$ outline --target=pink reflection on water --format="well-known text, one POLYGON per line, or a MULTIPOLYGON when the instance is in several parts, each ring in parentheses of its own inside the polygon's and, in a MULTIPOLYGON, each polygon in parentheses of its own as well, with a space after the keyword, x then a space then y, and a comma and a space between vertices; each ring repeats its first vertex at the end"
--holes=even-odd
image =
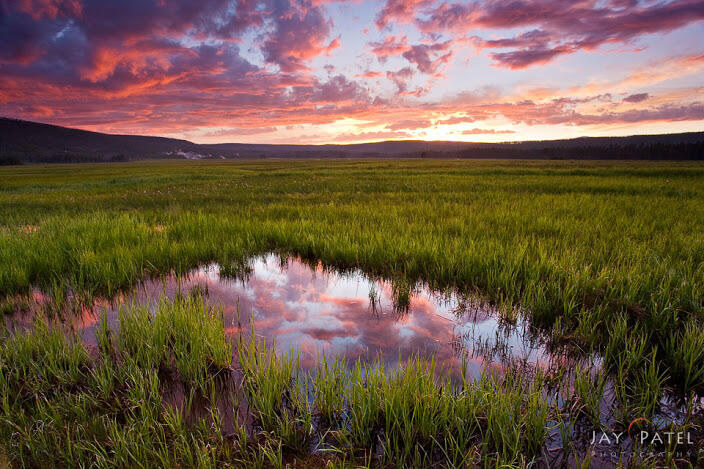
MULTIPOLYGON (((410 292, 407 312, 394 309, 392 282, 370 279, 359 272, 341 273, 327 271, 319 264, 313 267, 292 257, 282 261, 278 256, 269 255, 253 259, 246 279, 232 279, 221 276, 217 264, 202 268, 181 279, 172 278, 148 281, 134 293, 138 300, 155 301, 163 292, 172 297, 179 291, 186 293, 195 286, 207 287, 209 303, 223 306, 226 331, 234 337, 241 332, 248 334, 253 325, 256 334, 270 344, 274 342, 277 350, 298 350, 303 366, 311 366, 324 353, 354 360, 361 358, 382 358, 389 367, 414 355, 426 358, 434 355, 438 365, 448 369, 457 369, 463 357, 473 374, 479 374, 485 365, 499 365, 516 357, 538 365, 547 358, 540 342, 527 342, 523 323, 508 329, 500 322, 496 311, 478 302, 471 303, 471 309, 455 295, 439 295, 419 285, 410 292), (503 352, 501 357, 492 356, 491 349, 497 345, 503 352), (484 344, 479 354, 476 344, 484 344)), ((86 324, 84 335, 88 341, 93 334, 94 324, 86 324)), ((109 309, 110 324, 117 327, 115 307, 109 309)))
POLYGON ((88 343, 94 343, 99 311, 107 310, 109 325, 114 329, 120 328, 117 313, 120 304, 134 300, 154 304, 163 293, 172 298, 178 294, 186 294, 195 287, 207 291, 208 302, 223 306, 226 332, 234 338, 240 333, 248 335, 253 325, 255 333, 269 344, 274 342, 277 350, 299 351, 302 366, 312 366, 324 352, 329 356, 338 355, 349 360, 381 358, 388 367, 415 355, 425 358, 434 356, 439 367, 457 371, 463 359, 472 375, 478 375, 484 368, 499 369, 519 363, 543 366, 555 359, 544 348, 542 343, 526 333, 526 326, 521 320, 513 327, 500 322, 497 311, 475 299, 436 293, 421 285, 406 288, 407 300, 394 297, 394 293, 404 289, 384 280, 370 279, 359 272, 341 273, 327 270, 319 263, 313 267, 295 258, 282 259, 273 254, 252 259, 246 276, 237 279, 220 275, 220 267, 213 265, 196 270, 181 279, 173 276, 146 281, 131 293, 80 312, 74 324, 88 343))

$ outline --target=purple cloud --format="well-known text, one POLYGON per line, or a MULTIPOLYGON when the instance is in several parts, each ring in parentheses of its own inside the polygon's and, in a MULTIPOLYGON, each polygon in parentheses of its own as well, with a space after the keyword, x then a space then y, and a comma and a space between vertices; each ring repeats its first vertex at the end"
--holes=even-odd
POLYGON ((639 94, 634 94, 630 95, 623 99, 624 102, 633 103, 639 103, 644 101, 648 99, 650 94, 646 93, 637 93, 639 94))
POLYGON ((497 0, 489 2, 451 3, 443 2, 435 6, 413 4, 415 9, 412 13, 402 9, 395 9, 400 13, 387 19, 407 20, 411 15, 420 29, 430 35, 451 32, 458 34, 477 28, 507 29, 533 27, 532 31, 517 36, 488 41, 478 41, 477 45, 494 48, 514 48, 515 50, 499 53, 493 55, 499 64, 514 68, 521 68, 546 62, 560 55, 584 49, 593 49, 607 43, 625 43, 646 34, 667 32, 704 19, 704 3, 697 0, 676 0, 669 2, 642 4, 636 1, 618 0, 602 3, 586 0, 567 2, 555 0, 497 0))

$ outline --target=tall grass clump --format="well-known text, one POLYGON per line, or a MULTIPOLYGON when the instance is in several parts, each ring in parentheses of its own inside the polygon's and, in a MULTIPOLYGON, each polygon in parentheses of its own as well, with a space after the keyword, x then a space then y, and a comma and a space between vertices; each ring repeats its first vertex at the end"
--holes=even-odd
POLYGON ((512 373, 501 377, 487 374, 477 381, 465 381, 464 386, 453 383, 448 374, 436 369, 435 362, 412 357, 395 370, 387 370, 379 360, 357 361, 348 374, 339 358, 320 362, 310 374, 295 372, 297 359, 285 352, 278 354, 251 339, 238 342, 240 361, 249 404, 253 407, 257 421, 264 432, 275 435, 289 449, 300 453, 309 439, 310 409, 301 406, 301 390, 308 387, 301 383, 312 382, 314 414, 322 418, 317 430, 332 448, 327 451, 357 455, 379 455, 378 464, 402 467, 422 467, 438 464, 454 467, 464 467, 482 462, 496 464, 526 464, 538 458, 546 437, 550 409, 542 393, 542 377, 527 381, 512 373))
POLYGON ((58 323, 37 319, 31 330, 4 337, 0 352, 0 451, 14 467, 86 467, 93 464, 102 467, 193 467, 200 466, 217 467, 235 459, 238 454, 231 441, 224 437, 224 423, 214 410, 200 418, 188 408, 174 409, 163 397, 164 388, 175 384, 163 382, 159 375, 164 368, 173 368, 191 390, 213 389, 217 372, 228 367, 231 359, 230 345, 224 335, 221 315, 197 299, 175 301, 161 300, 153 313, 147 305, 131 305, 120 312, 121 328, 118 334, 109 329, 105 314, 100 318, 97 334, 98 349, 91 353, 77 338, 58 323), (187 415, 192 422, 185 424, 187 415))
POLYGON ((344 395, 347 402, 347 421, 348 431, 340 434, 344 443, 350 446, 364 449, 371 454, 376 443, 378 434, 381 428, 381 413, 383 385, 386 379, 386 374, 382 362, 377 362, 376 366, 363 365, 361 361, 357 361, 352 370, 349 382, 344 395))
POLYGON ((588 419, 595 428, 601 428, 601 407, 608 378, 604 370, 600 369, 595 371, 589 368, 585 369, 578 365, 574 371, 571 385, 573 389, 572 398, 568 401, 571 407, 571 413, 583 416, 588 419))
POLYGON ((329 422, 333 422, 339 419, 342 413, 345 402, 345 390, 348 385, 346 365, 338 356, 330 359, 323 353, 322 358, 319 362, 314 371, 313 387, 314 391, 314 401, 318 412, 329 422))
POLYGON ((133 303, 119 308, 120 329, 117 338, 118 347, 128 354, 142 366, 153 368, 168 367, 172 360, 177 370, 185 381, 204 390, 207 376, 229 368, 232 356, 231 345, 225 336, 222 308, 210 307, 201 296, 189 296, 175 300, 170 300, 162 297, 152 312, 149 305, 133 303))
POLYGON ((241 336, 238 345, 238 353, 240 369, 243 375, 243 384, 249 404, 252 408, 254 417, 263 430, 272 435, 289 449, 300 453, 305 450, 313 431, 311 407, 308 398, 308 380, 299 377, 299 355, 285 352, 277 355, 273 350, 267 349, 265 343, 257 344, 253 330, 251 340, 245 341, 241 336))
POLYGON ((87 350, 77 337, 67 337, 65 332, 41 319, 36 319, 31 331, 19 333, 6 339, 0 349, 0 384, 4 393, 3 400, 31 399, 56 392, 60 389, 69 389, 79 385, 86 375, 90 361, 90 357, 87 350))
POLYGON ((680 387, 684 394, 687 395, 697 389, 701 390, 704 389, 704 328, 699 321, 689 321, 680 332, 671 336, 667 344, 666 352, 672 367, 672 374, 679 378, 676 382, 680 387))

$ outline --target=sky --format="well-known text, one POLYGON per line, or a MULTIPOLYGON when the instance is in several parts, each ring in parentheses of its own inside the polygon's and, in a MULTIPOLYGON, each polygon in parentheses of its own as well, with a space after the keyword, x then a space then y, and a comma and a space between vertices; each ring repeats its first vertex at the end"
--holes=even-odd
POLYGON ((0 115, 108 133, 156 135, 186 139, 199 143, 239 142, 324 144, 413 139, 488 142, 697 131, 704 131, 704 0, 464 0, 0 0, 0 115))

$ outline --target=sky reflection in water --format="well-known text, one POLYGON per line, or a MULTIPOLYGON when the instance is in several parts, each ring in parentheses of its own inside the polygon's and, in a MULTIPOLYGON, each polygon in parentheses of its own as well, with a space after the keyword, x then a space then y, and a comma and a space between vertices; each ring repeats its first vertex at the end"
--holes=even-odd
MULTIPOLYGON (((500 321, 498 312, 474 299, 436 293, 422 286, 413 287, 406 303, 403 294, 394 296, 394 285, 388 281, 370 279, 359 272, 339 273, 324 269, 321 264, 313 267, 294 258, 282 259, 278 255, 270 254, 250 260, 248 275, 238 278, 221 275, 219 266, 213 265, 196 270, 182 278, 171 277, 149 280, 135 290, 134 297, 138 300, 155 302, 163 292, 172 298, 179 290, 185 294, 195 287, 207 287, 209 303, 223 305, 226 331, 234 336, 239 333, 238 310, 242 328, 247 334, 251 329, 250 317, 254 320, 254 332, 269 344, 274 340, 277 350, 299 350, 302 367, 311 367, 325 351, 327 356, 336 355, 350 359, 381 357, 389 367, 416 354, 424 358, 435 356, 438 366, 457 370, 464 356, 471 374, 478 375, 486 365, 494 368, 521 363, 546 365, 552 358, 537 339, 531 337, 521 319, 513 326, 500 321)), ((84 338, 91 343, 95 330, 95 313, 84 316, 82 328, 84 338)), ((112 327, 119 327, 115 305, 108 307, 108 319, 112 327)))

